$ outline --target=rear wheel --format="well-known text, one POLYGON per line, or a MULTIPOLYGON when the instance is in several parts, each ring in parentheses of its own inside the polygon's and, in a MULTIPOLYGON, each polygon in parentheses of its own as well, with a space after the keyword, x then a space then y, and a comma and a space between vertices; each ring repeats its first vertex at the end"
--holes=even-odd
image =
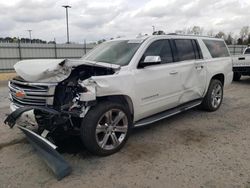
POLYGON ((241 74, 237 72, 234 72, 233 79, 235 81, 239 81, 241 77, 241 74))
POLYGON ((206 110, 207 111, 216 111, 220 106, 222 102, 223 98, 223 87, 222 82, 216 79, 212 79, 209 86, 208 90, 205 97, 204 97, 203 101, 201 105, 202 109, 206 110))
POLYGON ((120 104, 107 101, 108 102, 100 102, 90 110, 84 118, 81 127, 81 136, 83 143, 88 151, 95 155, 99 155, 103 156, 110 155, 120 150, 125 144, 129 134, 131 125, 132 123, 131 116, 128 110, 124 106, 120 104))

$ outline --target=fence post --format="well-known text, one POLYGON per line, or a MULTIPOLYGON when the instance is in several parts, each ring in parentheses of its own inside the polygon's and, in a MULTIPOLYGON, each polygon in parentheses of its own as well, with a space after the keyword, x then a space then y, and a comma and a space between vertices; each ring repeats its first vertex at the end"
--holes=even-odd
POLYGON ((84 52, 86 55, 86 38, 84 41, 84 52))
POLYGON ((235 56, 235 44, 233 47, 233 53, 235 56))
POLYGON ((18 38, 18 47, 19 55, 19 59, 22 60, 22 56, 21 49, 20 40, 18 38))
POLYGON ((54 47, 55 55, 55 59, 57 59, 57 50, 56 39, 54 37, 54 47))

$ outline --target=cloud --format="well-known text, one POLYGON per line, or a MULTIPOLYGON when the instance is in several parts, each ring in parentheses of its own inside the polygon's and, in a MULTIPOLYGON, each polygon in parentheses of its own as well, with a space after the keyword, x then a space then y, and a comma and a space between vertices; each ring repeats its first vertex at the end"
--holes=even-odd
MULTIPOLYGON (((71 41, 78 42, 82 42, 85 38, 88 41, 95 41, 104 38, 109 38, 119 36, 135 36, 139 33, 146 33, 151 34, 153 25, 159 30, 163 30, 166 32, 172 32, 193 26, 198 25, 208 31, 212 29, 215 33, 219 31, 239 33, 240 28, 249 23, 250 11, 250 2, 246 0, 195 0, 191 1, 181 0, 136 0, 118 0, 114 1, 110 0, 71 0, 70 4, 72 7, 69 11, 69 17, 70 37, 71 41)), ((0 13, 0 36, 11 36, 28 37, 27 29, 32 29, 32 33, 33 37, 49 40, 56 38, 58 42, 65 42, 66 36, 65 11, 61 6, 69 3, 69 0, 55 0, 51 1, 45 0, 11 0, 13 1, 0 0, 0 4, 1 8, 0 13)))

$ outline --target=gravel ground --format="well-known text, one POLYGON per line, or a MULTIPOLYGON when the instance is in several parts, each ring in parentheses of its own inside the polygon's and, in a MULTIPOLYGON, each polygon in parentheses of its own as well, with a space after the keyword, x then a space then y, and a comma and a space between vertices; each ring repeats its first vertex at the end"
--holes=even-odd
MULTIPOLYGON (((204 112, 194 109, 164 120, 146 127, 135 129, 129 139, 125 147, 118 153, 111 156, 102 158, 93 156, 87 153, 84 149, 80 147, 80 141, 76 139, 66 142, 67 146, 61 150, 65 159, 73 166, 73 171, 71 175, 58 182, 49 169, 37 155, 17 128, 11 130, 6 126, 0 126, 0 187, 51 187, 55 188, 72 187, 114 187, 118 188, 143 187, 188 187, 192 188, 199 187, 207 188, 220 187, 224 188, 243 187, 250 187, 250 118, 249 114, 250 110, 250 102, 249 98, 250 94, 250 79, 246 78, 240 82, 234 83, 225 90, 225 95, 223 104, 218 111, 211 113, 204 112)), ((0 119, 4 120, 4 115, 8 110, 6 96, 7 92, 6 88, 1 88, 0 91, 0 119)))

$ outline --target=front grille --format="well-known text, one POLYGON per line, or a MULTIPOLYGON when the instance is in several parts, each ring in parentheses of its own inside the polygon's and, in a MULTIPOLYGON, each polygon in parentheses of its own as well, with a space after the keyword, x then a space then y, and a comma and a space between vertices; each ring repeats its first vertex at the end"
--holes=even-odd
POLYGON ((55 83, 32 83, 24 81, 20 79, 14 79, 10 81, 9 80, 10 99, 15 105, 19 107, 26 106, 49 106, 53 105, 54 94, 55 88, 57 84, 55 83), (24 95, 21 97, 16 94, 21 91, 24 95))

